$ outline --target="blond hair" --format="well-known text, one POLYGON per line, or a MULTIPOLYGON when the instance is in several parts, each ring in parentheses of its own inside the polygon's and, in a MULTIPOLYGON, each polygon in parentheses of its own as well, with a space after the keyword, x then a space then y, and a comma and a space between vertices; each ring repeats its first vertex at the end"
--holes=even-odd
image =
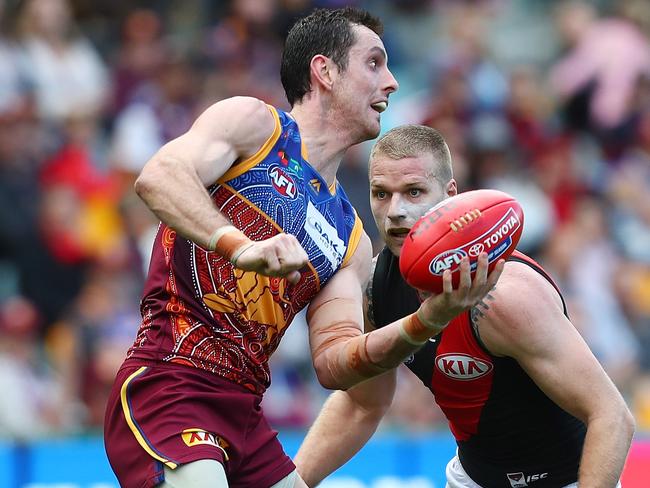
POLYGON ((449 148, 440 132, 430 127, 422 125, 404 125, 392 129, 378 139, 373 148, 370 155, 370 165, 377 155, 384 155, 396 160, 430 154, 437 166, 434 176, 443 185, 449 182, 453 177, 452 163, 449 148))

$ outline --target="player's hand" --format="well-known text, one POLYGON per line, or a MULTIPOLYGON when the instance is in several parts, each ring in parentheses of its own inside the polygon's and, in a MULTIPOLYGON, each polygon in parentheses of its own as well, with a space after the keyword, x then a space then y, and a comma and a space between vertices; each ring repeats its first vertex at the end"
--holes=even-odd
POLYGON ((481 253, 478 258, 477 268, 474 278, 471 277, 469 257, 463 257, 460 266, 460 279, 457 287, 453 288, 451 272, 447 269, 443 274, 443 291, 439 294, 433 294, 424 300, 418 311, 418 318, 429 328, 442 328, 455 317, 479 303, 495 286, 503 270, 505 261, 500 259, 492 271, 488 276, 488 258, 486 253, 481 253))
POLYGON ((307 254, 294 235, 282 233, 269 239, 261 241, 253 241, 238 253, 233 261, 234 267, 247 271, 253 271, 268 276, 286 277, 289 282, 296 284, 300 279, 301 274, 298 270, 305 266, 309 261, 307 254))

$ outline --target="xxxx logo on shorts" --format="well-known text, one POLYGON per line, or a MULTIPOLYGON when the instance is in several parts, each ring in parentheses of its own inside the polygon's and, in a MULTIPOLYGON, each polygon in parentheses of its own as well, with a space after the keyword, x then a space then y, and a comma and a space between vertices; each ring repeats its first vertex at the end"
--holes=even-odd
POLYGON ((225 456, 225 459, 228 460, 228 456, 226 450, 230 445, 226 440, 219 436, 201 429, 192 428, 190 429, 185 429, 181 434, 183 441, 187 446, 192 447, 199 445, 210 445, 218 448, 222 450, 225 456))

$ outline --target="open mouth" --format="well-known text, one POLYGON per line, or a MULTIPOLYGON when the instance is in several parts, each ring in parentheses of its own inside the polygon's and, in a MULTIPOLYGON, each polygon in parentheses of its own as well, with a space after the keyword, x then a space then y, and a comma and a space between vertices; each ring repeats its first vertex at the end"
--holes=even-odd
POLYGON ((384 101, 380 102, 378 102, 371 105, 372 108, 379 113, 381 113, 385 111, 388 105, 388 103, 384 101))
POLYGON ((404 239, 408 234, 410 230, 411 229, 405 228, 397 228, 395 229, 389 229, 387 232, 391 238, 404 239))

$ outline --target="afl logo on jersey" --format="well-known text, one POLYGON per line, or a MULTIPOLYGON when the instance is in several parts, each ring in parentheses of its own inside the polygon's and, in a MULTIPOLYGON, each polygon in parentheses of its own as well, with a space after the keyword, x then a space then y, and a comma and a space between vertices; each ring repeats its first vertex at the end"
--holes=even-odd
POLYGON ((477 379, 489 373, 494 366, 490 363, 482 360, 465 354, 453 353, 448 353, 436 357, 436 365, 438 370, 446 376, 456 380, 464 381, 477 379))
POLYGON ((275 190, 282 195, 289 198, 294 199, 297 197, 297 190, 295 182, 289 174, 278 165, 271 165, 268 170, 268 175, 275 190))

